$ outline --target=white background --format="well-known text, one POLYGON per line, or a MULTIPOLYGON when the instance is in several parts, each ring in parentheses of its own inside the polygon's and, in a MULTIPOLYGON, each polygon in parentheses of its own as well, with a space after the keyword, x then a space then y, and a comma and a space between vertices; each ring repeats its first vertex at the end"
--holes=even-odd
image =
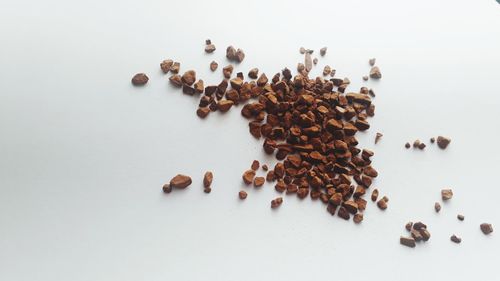
POLYGON ((0 280, 359 280, 498 280, 500 214, 498 207, 500 188, 498 184, 499 152, 500 5, 494 0, 390 1, 49 1, 3 1, 0 17, 0 280), (380 175, 373 185, 390 198, 389 208, 383 213, 370 201, 361 226, 328 215, 323 204, 286 196, 280 210, 270 211, 270 202, 277 194, 271 184, 257 190, 241 186, 241 175, 255 158, 272 166, 276 162, 264 154, 260 143, 249 135, 247 121, 240 116, 240 107, 224 115, 212 114, 204 121, 194 115, 198 100, 170 87, 158 64, 167 57, 181 62, 181 70, 195 69, 205 83, 218 83, 222 78, 221 71, 212 74, 207 67, 213 59, 226 66, 224 50, 230 44, 244 49, 247 56, 235 72, 257 67, 271 76, 286 66, 292 69, 303 59, 297 50, 302 46, 317 50, 328 45, 328 52, 312 73, 318 75, 325 64, 331 65, 340 77, 351 77, 353 92, 364 84, 376 90, 376 114, 369 132, 359 135, 361 146, 375 150, 374 164, 380 175), (399 236, 405 234, 404 225, 408 220, 420 220, 428 224, 432 240, 413 249, 399 245, 399 236), (425 140, 440 134, 453 138, 445 152, 430 144, 424 151, 404 150, 404 143, 418 138, 425 140), (160 187, 178 172, 193 176, 193 183, 188 189, 164 195, 160 187), (375 56, 384 76, 379 82, 360 80, 369 71, 368 58, 375 56), (440 201, 440 189, 451 186, 456 196, 437 215, 433 209, 434 201, 440 201), (148 72, 151 81, 144 88, 132 88, 130 79, 136 72, 148 72), (202 192, 201 179, 205 170, 213 170, 215 177, 211 195, 202 192), (478 228, 481 222, 491 222, 497 232, 485 237, 478 228), (218 48, 213 55, 204 54, 204 39, 211 38, 218 48), (248 189, 248 198, 243 203, 236 198, 240 189, 248 189), (452 233, 464 238, 460 246, 448 241, 452 233), (376 131, 384 133, 382 141, 374 147, 373 140, 376 131), (462 223, 456 219, 458 212, 466 216, 462 223))

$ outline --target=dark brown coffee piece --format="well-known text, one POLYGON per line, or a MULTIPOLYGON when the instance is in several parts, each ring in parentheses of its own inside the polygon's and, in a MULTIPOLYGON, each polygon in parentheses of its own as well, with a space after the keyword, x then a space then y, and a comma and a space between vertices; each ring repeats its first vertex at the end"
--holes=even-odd
POLYGON ((383 136, 383 134, 381 133, 376 133, 375 140, 375 144, 377 144, 383 136))
POLYGON ((167 59, 165 60, 160 63, 160 67, 163 73, 165 73, 165 74, 169 72, 171 67, 173 64, 173 60, 167 59))
POLYGON ((493 228, 491 224, 487 223, 482 223, 480 226, 480 228, 483 233, 483 234, 487 235, 493 232, 493 228))
POLYGON ((325 56, 325 55, 327 51, 327 47, 324 47, 320 49, 320 54, 321 56, 325 56))
POLYGON ((424 241, 428 241, 430 239, 431 235, 429 231, 425 228, 421 229, 420 228, 419 232, 423 240, 424 241))
POLYGON ((226 50, 226 58, 230 60, 235 60, 236 56, 236 49, 232 46, 228 46, 226 50))
POLYGON ((178 74, 180 70, 180 63, 178 62, 174 62, 170 68, 170 72, 175 73, 173 74, 178 74))
POLYGON ((265 163, 264 165, 263 163, 262 168, 264 171, 268 171, 268 167, 265 163))
POLYGON ((234 67, 231 65, 229 65, 223 68, 223 74, 226 79, 229 79, 231 77, 234 67))
POLYGON ((426 147, 425 143, 420 143, 418 146, 419 149, 422 150, 426 147))
POLYGON ((218 63, 214 61, 213 60, 210 64, 210 69, 211 71, 215 71, 218 67, 218 63))
POLYGON ((170 180, 170 186, 173 188, 178 188, 183 189, 189 186, 192 182, 191 178, 188 176, 180 174, 178 174, 170 180))
POLYGON ((254 181, 253 183, 254 187, 261 187, 265 182, 265 178, 263 177, 255 177, 254 181))
POLYGON ((193 70, 188 70, 183 74, 181 78, 183 83, 189 85, 189 86, 193 85, 196 80, 196 72, 193 70))
POLYGON ((207 171, 204 175, 203 182, 204 187, 206 188, 211 186, 213 179, 213 173, 211 171, 207 171))
POLYGON ((343 219, 345 220, 349 220, 350 219, 350 215, 348 211, 343 207, 340 207, 337 213, 337 217, 338 216, 343 219))
POLYGON ((437 141, 438 147, 442 149, 446 149, 449 144, 451 141, 451 139, 446 137, 440 136, 438 136, 437 141))
POLYGON ((148 81, 149 79, 147 75, 143 73, 139 73, 135 75, 134 75, 131 81, 134 86, 140 86, 145 85, 148 81))
POLYGON ((244 52, 243 51, 243 50, 238 48, 237 52, 236 50, 236 55, 235 60, 238 62, 242 62, 244 60, 245 56, 244 52))
POLYGON ((450 238, 451 241, 458 244, 461 243, 462 239, 456 236, 457 235, 452 235, 450 238))
POLYGON ((428 227, 423 223, 421 222, 417 222, 413 224, 413 229, 414 229, 418 231, 422 229, 426 229, 428 227))
POLYGON ((378 205, 379 209, 383 210, 387 209, 387 202, 389 201, 384 200, 385 197, 381 199, 377 202, 377 207, 378 205))
POLYGON ((196 114, 201 118, 205 118, 210 113, 210 109, 207 107, 201 107, 197 109, 196 114))
POLYGON ((258 77, 258 72, 259 72, 258 68, 253 68, 249 71, 248 76, 252 79, 257 79, 258 77))
POLYGON ((412 229, 413 223, 412 222, 408 222, 405 226, 405 227, 407 231, 411 231, 412 229))
POLYGON ((409 149, 411 146, 409 142, 408 141, 405 145, 405 148, 409 149))
POLYGON ((354 215, 353 220, 354 222, 359 224, 360 223, 361 223, 363 219, 363 215, 362 213, 358 213, 354 215))
POLYGON ((459 214, 458 213, 457 218, 458 220, 463 221, 465 218, 463 215, 459 214))
POLYGON ((211 44, 207 44, 205 47, 205 52, 208 53, 213 53, 216 49, 215 45, 210 43, 211 44))
POLYGON ((437 213, 440 212, 441 208, 441 207, 440 203, 436 202, 435 203, 434 208, 437 213))
POLYGON ((182 79, 180 75, 176 74, 175 74, 170 77, 169 76, 169 80, 172 85, 176 87, 181 88, 183 83, 182 84, 182 79))
POLYGON ((247 192, 243 191, 240 191, 238 195, 241 200, 243 200, 247 198, 247 192))
POLYGON ((377 201, 377 200, 379 193, 378 189, 374 189, 372 192, 371 196, 371 200, 374 202, 377 201))
POLYGON ((431 143, 435 143, 435 138, 433 137, 431 137, 430 140, 431 143))
POLYGON ((248 170, 246 171, 245 171, 242 177, 243 180, 245 184, 249 185, 250 184, 253 182, 255 175, 256 174, 254 170, 248 170))
POLYGON ((258 160, 253 160, 252 164, 251 165, 251 169, 255 171, 257 171, 259 168, 260 164, 258 160))
POLYGON ((200 94, 204 92, 204 81, 200 79, 201 80, 199 80, 193 85, 195 92, 196 93, 200 94))
POLYGON ((169 183, 167 183, 163 185, 162 189, 164 193, 170 193, 172 190, 172 188, 169 183))
POLYGON ((421 141, 417 139, 417 141, 416 139, 413 143, 413 147, 415 148, 419 148, 419 147, 421 143, 421 141))
POLYGON ((274 209, 279 207, 283 202, 283 198, 282 197, 279 197, 275 198, 275 199, 271 201, 271 208, 274 209))
POLYGON ((442 201, 443 200, 450 200, 453 196, 453 191, 450 189, 445 189, 441 190, 442 201))
POLYGON ((376 66, 375 66, 371 68, 369 76, 370 76, 370 78, 376 79, 380 79, 382 76, 380 69, 376 66))
POLYGON ((416 242, 414 238, 410 237, 405 237, 401 236, 400 239, 400 244, 409 247, 414 248, 416 246, 416 242))
POLYGON ((414 229, 413 228, 410 232, 411 236, 415 239, 416 242, 422 241, 423 239, 423 237, 418 230, 414 229))

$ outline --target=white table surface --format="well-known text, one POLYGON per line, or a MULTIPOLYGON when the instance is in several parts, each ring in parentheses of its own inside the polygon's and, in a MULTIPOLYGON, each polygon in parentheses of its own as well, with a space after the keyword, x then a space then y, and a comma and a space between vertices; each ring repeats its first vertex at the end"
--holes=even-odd
POLYGON ((37 1, 5 1, 0 12, 1 51, 0 58, 0 280, 191 280, 497 280, 500 243, 499 181, 500 53, 500 5, 494 0, 390 1, 37 1), (389 208, 383 213, 370 201, 361 226, 329 215, 321 203, 286 196, 280 210, 270 211, 270 200, 278 195, 268 183, 259 192, 249 188, 246 202, 237 200, 242 174, 255 158, 272 166, 275 162, 248 133, 247 121, 240 116, 240 107, 224 115, 212 114, 204 121, 195 116, 197 100, 171 87, 157 65, 167 57, 181 62, 181 70, 194 69, 207 84, 221 81, 221 72, 211 73, 207 65, 216 59, 222 67, 227 64, 223 51, 230 43, 245 50, 247 56, 234 72, 257 67, 270 76, 286 66, 293 69, 302 58, 297 49, 302 46, 317 50, 328 45, 328 52, 312 73, 318 74, 326 63, 336 69, 338 77, 350 77, 353 91, 364 85, 376 90, 376 114, 369 132, 359 135, 360 146, 375 150, 374 164, 380 175, 373 185, 390 198, 389 208), (411 219, 426 222, 432 235, 431 240, 412 249, 399 245, 399 236, 405 234, 404 224, 411 219), (404 150, 404 143, 418 138, 425 140, 440 134, 453 138, 445 152, 430 144, 424 151, 404 150), (194 183, 186 190, 164 195, 160 187, 176 173, 191 174, 194 183), (384 76, 379 82, 360 80, 369 71, 368 58, 375 56, 384 76), (451 186, 456 196, 436 215, 433 202, 440 201, 440 189, 451 186), (130 79, 136 72, 148 72, 151 81, 143 88, 132 88, 130 79), (208 195, 202 192, 201 179, 206 169, 214 172, 213 192, 208 195), (213 55, 204 54, 204 39, 211 38, 218 48, 213 55), (481 222, 491 222, 496 230, 488 237, 478 230, 481 222), (459 246, 448 240, 453 233, 464 239, 459 246), (376 131, 385 135, 378 145, 372 144, 376 131), (458 212, 466 215, 463 223, 455 219, 458 212))

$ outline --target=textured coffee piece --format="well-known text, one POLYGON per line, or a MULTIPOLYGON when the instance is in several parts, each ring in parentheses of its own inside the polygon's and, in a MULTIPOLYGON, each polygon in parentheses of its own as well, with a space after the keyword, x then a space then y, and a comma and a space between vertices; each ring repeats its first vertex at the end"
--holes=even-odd
POLYGON ((457 218, 458 220, 463 221, 464 221, 465 217, 463 215, 459 214, 458 213, 457 218))
POLYGON ((169 76, 169 80, 172 85, 176 87, 181 88, 183 83, 182 84, 182 79, 180 75, 176 74, 175 74, 170 77, 169 76))
POLYGON ((410 144, 408 141, 405 145, 405 148, 408 149, 412 146, 410 144))
POLYGON ((190 86, 193 85, 196 80, 196 72, 193 70, 188 70, 182 75, 181 79, 183 83, 190 86))
POLYGON ((160 67, 163 73, 165 73, 165 74, 169 72, 171 67, 172 67, 173 63, 173 60, 169 59, 165 59, 167 60, 163 60, 160 64, 160 67))
POLYGON ((376 66, 375 66, 373 67, 372 67, 369 74, 370 78, 376 79, 380 79, 382 76, 380 69, 376 66))
POLYGON ((415 148, 419 148, 419 147, 421 143, 421 141, 417 139, 417 141, 416 139, 413 143, 413 147, 415 148))
POLYGON ((461 243, 462 239, 458 237, 454 234, 450 237, 450 239, 451 241, 458 244, 461 243))
POLYGON ((265 178, 263 177, 255 177, 254 181, 253 183, 254 187, 261 187, 265 182, 265 178))
POLYGON ((434 208, 437 213, 440 212, 441 208, 441 206, 439 202, 435 202, 434 208))
POLYGON ((200 94, 204 92, 204 81, 200 79, 201 80, 199 80, 193 85, 195 92, 196 93, 200 94))
POLYGON ((362 76, 362 78, 364 81, 368 81, 369 79, 369 77, 365 75, 366 76, 362 76))
POLYGON ((163 185, 162 189, 164 193, 170 193, 172 190, 172 188, 169 183, 167 183, 163 185))
POLYGON ((327 47, 324 47, 320 49, 320 54, 321 56, 325 56, 325 55, 327 51, 327 47))
POLYGON ((443 189, 442 191, 441 189, 441 194, 442 200, 450 200, 453 196, 453 191, 450 189, 443 189))
POLYGON ((363 215, 362 213, 358 213, 354 215, 353 220, 356 223, 361 223, 363 219, 363 215))
POLYGON ((308 72, 310 72, 312 68, 313 65, 311 55, 310 53, 306 53, 305 56, 304 64, 305 66, 305 70, 308 72))
POLYGON ((426 229, 428 227, 423 223, 421 222, 417 222, 413 224, 413 229, 414 229, 418 231, 422 229, 426 229))
POLYGON ((245 58, 245 54, 244 54, 243 50, 238 48, 237 52, 236 50, 236 55, 235 59, 236 61, 241 63, 244 59, 245 58))
POLYGON ((235 60, 236 56, 236 49, 232 46, 228 46, 226 49, 226 58, 229 60, 235 60))
POLYGON ((135 86, 142 86, 146 84, 149 80, 148 76, 146 74, 142 73, 137 73, 139 74, 135 74, 131 80, 132 84, 135 86))
POLYGON ((408 222, 405 226, 405 228, 407 231, 411 231, 412 229, 413 223, 412 222, 408 222))
POLYGON ((431 143, 435 143, 435 138, 433 137, 431 137, 430 140, 431 143))
POLYGON ((223 74, 226 79, 229 79, 231 77, 234 67, 231 65, 229 65, 223 68, 223 74))
POLYGON ((256 172, 252 170, 248 170, 246 171, 245 171, 242 177, 243 180, 245 184, 249 185, 250 184, 253 182, 256 172))
POLYGON ((207 188, 211 186, 213 179, 213 173, 211 171, 207 171, 204 175, 203 182, 204 187, 207 188))
POLYGON ((383 210, 387 209, 387 200, 386 202, 383 198, 381 199, 377 202, 377 207, 378 205, 379 209, 383 210))
POLYGON ((251 169, 255 171, 257 171, 259 169, 260 165, 259 161, 257 160, 253 160, 252 164, 251 165, 251 169))
POLYGON ((218 67, 218 63, 216 61, 212 61, 210 64, 210 69, 211 71, 215 71, 218 67))
POLYGON ((420 143, 418 146, 419 149, 422 150, 426 147, 425 143, 420 143))
POLYGON ((175 73, 173 74, 178 74, 180 70, 180 63, 178 62, 174 62, 170 68, 170 72, 175 73))
POLYGON ((239 198, 242 200, 246 199, 247 197, 247 193, 244 191, 240 191, 238 194, 239 198))
POLYGON ((271 201, 271 208, 273 208, 274 209, 279 207, 283 202, 283 198, 281 197, 277 197, 277 198, 271 201))
POLYGON ((412 229, 410 232, 411 236, 415 239, 416 242, 422 241, 423 240, 423 236, 421 235, 420 231, 416 230, 417 229, 412 229))
POLYGON ((377 200, 379 193, 378 189, 374 189, 372 192, 371 196, 371 200, 374 202, 377 201, 377 200))
POLYGON ((182 174, 178 174, 170 180, 170 186, 173 188, 179 188, 183 189, 189 186, 192 182, 191 178, 188 176, 182 174))
POLYGON ((491 224, 487 223, 482 223, 480 226, 480 228, 483 233, 483 234, 487 235, 493 232, 493 228, 491 224))
POLYGON ((205 52, 208 53, 213 53, 216 49, 215 45, 211 43, 209 45, 208 43, 205 47, 205 52))
POLYGON ((350 219, 350 215, 348 211, 344 208, 346 207, 340 207, 337 213, 337 217, 338 216, 341 218, 345 220, 349 220, 350 219))
POLYGON ((401 236, 400 239, 400 244, 409 247, 414 248, 416 246, 416 242, 414 238, 410 237, 405 237, 401 236))
POLYGON ((326 76, 330 74, 331 72, 331 67, 327 65, 326 65, 323 70, 323 76, 326 76))
POLYGON ((370 60, 369 58, 369 64, 370 66, 374 66, 376 61, 376 59, 375 58, 371 58, 370 60))
POLYGON ((262 168, 264 171, 268 171, 268 167, 265 163, 264 165, 263 163, 262 168))
POLYGON ((428 241, 430 239, 431 235, 429 231, 425 228, 423 228, 419 230, 419 232, 423 240, 424 241, 428 241))
POLYGON ((449 144, 451 141, 451 139, 446 137, 440 136, 438 136, 437 141, 438 147, 442 149, 446 149, 449 144))
POLYGON ((226 112, 233 106, 234 102, 230 100, 220 100, 217 104, 217 109, 221 112, 226 112))
POLYGON ((210 109, 207 107, 201 107, 197 109, 196 113, 199 117, 203 119, 204 118, 206 118, 210 112, 210 109))
POLYGON ((375 138, 375 143, 376 145, 379 141, 383 136, 383 135, 382 133, 378 133, 377 131, 375 138))
POLYGON ((259 70, 258 68, 253 68, 249 71, 248 76, 252 79, 256 79, 258 78, 258 74, 259 70))

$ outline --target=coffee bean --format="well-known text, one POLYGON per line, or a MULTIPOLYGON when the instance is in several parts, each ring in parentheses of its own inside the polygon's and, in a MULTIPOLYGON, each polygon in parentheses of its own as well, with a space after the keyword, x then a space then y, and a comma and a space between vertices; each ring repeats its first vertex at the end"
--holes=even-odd
POLYGON ((353 220, 354 222, 358 224, 362 222, 363 218, 363 214, 362 213, 358 213, 354 215, 353 220))
POLYGON ((371 68, 369 76, 371 76, 369 77, 375 79, 379 79, 383 76, 382 75, 379 68, 376 66, 375 66, 371 68))
POLYGON ((423 239, 423 237, 418 230, 414 229, 413 228, 410 232, 411 236, 415 239, 416 242, 422 241, 423 239))
POLYGON ((218 67, 218 63, 214 61, 213 60, 210 64, 210 69, 211 71, 215 71, 218 67))
POLYGON ((143 73, 139 73, 135 75, 134 75, 131 81, 134 86, 141 86, 145 85, 148 81, 149 79, 147 75, 143 73))
POLYGON ((234 68, 232 65, 229 65, 223 68, 223 74, 226 79, 229 79, 230 78, 234 68))
POLYGON ((450 200, 453 196, 453 191, 450 189, 445 189, 441 190, 442 201, 443 200, 450 200))
POLYGON ((449 144, 451 141, 451 139, 446 137, 440 136, 438 136, 437 141, 438 147, 442 149, 446 149, 449 144))
POLYGON ((197 109, 196 114, 201 118, 205 118, 210 113, 210 109, 207 107, 201 107, 197 109))
POLYGON ((330 74, 331 72, 331 67, 327 65, 326 65, 323 70, 323 75, 326 76, 330 74))
POLYGON ((180 70, 180 63, 178 62, 174 62, 170 68, 170 72, 172 72, 174 74, 178 74, 180 70))
POLYGON ((348 211, 343 207, 340 207, 337 213, 337 215, 341 218, 345 220, 349 220, 350 219, 350 215, 348 211))
POLYGON ((401 236, 400 239, 400 244, 409 247, 414 248, 416 245, 415 239, 410 237, 405 237, 401 236))
POLYGON ((263 163, 262 168, 264 171, 268 171, 268 167, 265 163, 264 165, 263 163))
POLYGON ((252 170, 248 170, 246 171, 245 171, 242 177, 245 184, 249 185, 250 184, 253 182, 256 172, 252 170))
POLYGON ((257 171, 259 169, 260 165, 259 161, 257 160, 253 160, 252 164, 251 165, 251 169, 255 171, 257 171))
POLYGON ((236 57, 235 59, 236 61, 241 63, 244 59, 245 58, 245 54, 244 54, 243 50, 238 48, 238 50, 236 52, 236 57))
POLYGON ((184 84, 191 86, 196 80, 196 72, 193 70, 188 70, 182 75, 181 79, 184 84))
POLYGON ((419 149, 422 150, 426 147, 425 143, 420 143, 418 146, 419 149))
POLYGON ((435 143, 435 138, 433 137, 431 137, 430 140, 431 143, 435 143))
POLYGON ((205 52, 208 53, 213 53, 216 49, 215 45, 213 44, 207 44, 205 47, 205 52))
POLYGON ((271 201, 271 208, 274 209, 279 207, 283 202, 283 198, 282 197, 279 197, 275 198, 275 199, 271 201))
POLYGON ((491 224, 487 223, 482 223, 480 226, 480 228, 483 233, 483 234, 487 235, 493 232, 493 228, 491 224))
POLYGON ((210 193, 212 189, 209 187, 205 187, 204 190, 205 193, 210 193))
POLYGON ((371 196, 371 200, 374 202, 377 201, 377 200, 379 193, 378 189, 374 189, 372 192, 371 196))
POLYGON ((213 173, 209 171, 208 171, 204 174, 203 183, 204 187, 207 188, 211 186, 213 179, 213 173))
POLYGON ((201 80, 199 80, 193 85, 195 93, 196 93, 200 94, 204 92, 204 84, 203 80, 199 79, 201 80))
POLYGON ((254 181, 253 183, 254 187, 261 187, 265 182, 265 178, 263 177, 255 177, 254 181))
POLYGON ((424 228, 420 230, 419 231, 419 232, 423 240, 424 241, 428 241, 430 239, 431 235, 429 231, 425 228, 424 228))
POLYGON ((458 220, 463 221, 465 218, 463 215, 459 214, 458 213, 457 218, 458 220))
POLYGON ((180 75, 176 74, 175 74, 170 77, 169 78, 170 83, 174 86, 180 88, 182 87, 182 79, 180 75))
POLYGON ((383 196, 385 197, 381 199, 377 202, 377 207, 378 205, 379 209, 383 210, 387 209, 387 204, 388 200, 384 199, 387 197, 383 196))
POLYGON ((418 231, 422 229, 426 229, 428 227, 423 223, 421 222, 417 222, 413 224, 413 229, 414 229, 418 231))
POLYGON ((172 67, 173 63, 174 63, 173 60, 167 59, 165 60, 164 60, 160 63, 160 67, 163 73, 165 73, 165 74, 169 72, 171 67, 172 67))
POLYGON ((434 210, 438 213, 439 211, 440 213, 441 207, 440 203, 436 202, 435 203, 434 208, 436 209, 434 210))
POLYGON ((457 237, 456 235, 452 235, 450 238, 451 241, 458 244, 461 243, 461 238, 457 237))
POLYGON ((232 46, 228 46, 226 50, 226 58, 230 60, 235 60, 236 56, 236 49, 232 46))
POLYGON ((411 147, 410 143, 407 142, 405 145, 405 148, 409 149, 411 147))
POLYGON ((412 229, 413 223, 412 222, 408 222, 405 226, 405 227, 407 231, 411 231, 412 229))
POLYGON ((190 177, 182 174, 178 174, 170 180, 170 186, 173 188, 178 188, 183 189, 191 185, 192 181, 190 177))
POLYGON ((169 183, 165 184, 164 184, 162 188, 164 193, 170 193, 172 190, 172 188, 169 183))
POLYGON ((417 139, 417 141, 416 139, 413 143, 413 147, 415 148, 419 148, 419 147, 421 143, 421 141, 417 139))
POLYGON ((257 79, 258 77, 258 72, 259 72, 258 68, 253 68, 249 71, 248 76, 252 79, 257 79))
POLYGON ((234 102, 230 100, 220 100, 217 104, 217 106, 218 110, 222 112, 226 112, 233 106, 234 102))
POLYGON ((240 191, 238 195, 241 200, 243 200, 247 198, 247 193, 244 191, 240 191))

